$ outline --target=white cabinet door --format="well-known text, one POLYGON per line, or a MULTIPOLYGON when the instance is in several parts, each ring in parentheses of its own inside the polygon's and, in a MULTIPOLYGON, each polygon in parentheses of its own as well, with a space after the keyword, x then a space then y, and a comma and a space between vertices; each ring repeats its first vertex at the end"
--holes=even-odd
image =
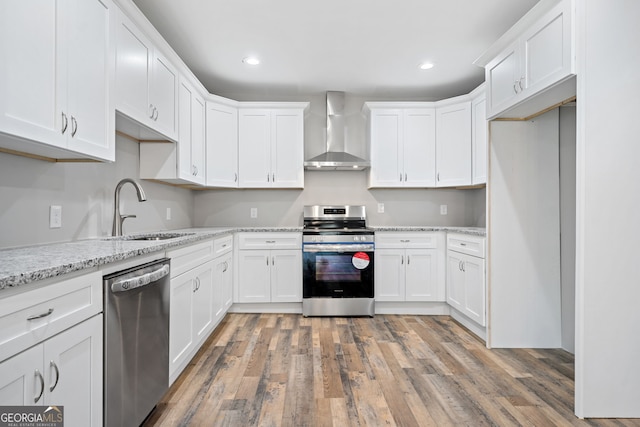
POLYGON ((482 326, 485 326, 486 322, 485 309, 486 305, 485 296, 485 262, 483 259, 462 254, 460 254, 463 260, 462 266, 464 275, 465 294, 464 305, 464 314, 482 326))
POLYGON ((463 255, 452 251, 448 251, 447 258, 447 303, 459 311, 464 313, 465 287, 465 276, 462 268, 463 258, 462 260, 463 255))
POLYGON ((474 99, 471 106, 472 108, 472 184, 474 185, 486 183, 487 179, 487 145, 488 123, 486 117, 486 98, 484 94, 474 99))
POLYGON ((111 91, 112 59, 113 50, 111 21, 115 18, 115 6, 108 0, 67 0, 70 7, 68 14, 70 19, 65 27, 66 72, 61 76, 67 89, 68 97, 66 108, 69 117, 68 146, 71 150, 107 160, 115 160, 115 144, 113 107, 110 96, 111 91))
POLYGON ((271 114, 271 164, 272 186, 282 188, 300 188, 304 187, 304 149, 303 145, 304 137, 303 121, 304 119, 302 110, 296 109, 282 109, 280 110, 273 110, 271 114))
POLYGON ((61 24, 58 19, 57 2, 42 0, 36 2, 16 1, 0 1, 0 36, 3 41, 0 45, 2 64, 0 68, 0 131, 56 146, 63 147, 66 143, 66 135, 61 134, 62 120, 60 106, 63 101, 65 88, 61 88, 58 83, 58 35, 61 24))
POLYGON ((261 302, 270 302, 271 297, 270 286, 271 263, 269 250, 239 250, 238 255, 238 302, 244 303, 261 302))
POLYGON ((206 178, 207 186, 238 188, 238 112, 236 108, 226 106, 211 102, 207 102, 206 123, 206 178))
POLYGON ((120 11, 116 34, 116 71, 115 75, 116 85, 116 108, 128 116, 142 123, 150 123, 153 116, 153 110, 149 103, 149 87, 153 64, 153 45, 136 26, 120 11))
POLYGON ((193 328, 194 336, 193 340, 196 344, 206 339, 214 324, 214 262, 210 261, 188 273, 194 275, 193 284, 193 328))
POLYGON ((247 110, 240 109, 238 115, 238 136, 239 158, 239 186, 247 188, 262 188, 271 187, 271 128, 270 110, 251 109, 247 110))
POLYGON ((521 50, 522 54, 521 67, 521 73, 524 78, 525 89, 523 95, 537 92, 548 87, 566 77, 572 73, 572 59, 571 1, 563 1, 549 12, 521 36, 521 50))
POLYGON ((406 258, 404 249, 376 249, 375 254, 375 297, 376 301, 404 301, 405 297, 405 266, 406 258))
POLYGON ((273 250, 271 254, 271 302, 302 302, 302 252, 298 250, 273 250))
POLYGON ((403 113, 401 109, 373 109, 370 115, 370 146, 371 166, 369 172, 369 187, 401 187, 403 184, 404 173, 402 143, 403 138, 402 131, 403 113))
POLYGON ((436 112, 436 186, 441 187, 471 185, 471 103, 467 101, 462 103, 438 108, 436 112))
POLYGON ((191 181, 193 178, 192 147, 192 117, 193 99, 195 95, 195 91, 188 82, 181 80, 179 85, 178 100, 178 114, 179 128, 178 147, 177 174, 182 180, 191 181))
POLYGON ((436 128, 435 109, 429 108, 419 109, 408 109, 404 111, 403 124, 403 151, 402 155, 403 161, 403 185, 406 187, 435 187, 436 165, 436 128))
POLYGON ((524 84, 520 74, 520 55, 518 42, 514 42, 497 57, 487 65, 485 73, 488 84, 488 92, 487 96, 489 113, 490 117, 516 103, 518 93, 522 91, 524 84))
POLYGON ((223 275, 222 285, 223 287, 223 309, 226 313, 233 303, 233 257, 232 253, 229 253, 221 258, 224 263, 224 267, 222 271, 223 275))
POLYGON ((177 110, 178 106, 177 98, 178 78, 178 73, 171 63, 155 49, 153 53, 151 80, 149 86, 149 103, 152 110, 152 128, 160 132, 171 139, 176 140, 178 128, 177 110))
POLYGON ((103 328, 102 315, 97 315, 44 342, 45 395, 44 404, 55 404, 64 405, 65 413, 65 424, 71 426, 100 426, 103 420, 102 413, 103 342, 102 333, 103 328))
POLYGON ((43 403, 44 392, 43 349, 42 345, 37 345, 10 358, 0 364, 0 405, 14 405, 19 406, 41 404, 43 403))
POLYGON ((442 297, 439 292, 440 288, 438 281, 437 269, 438 249, 407 249, 405 253, 406 255, 406 286, 405 301, 441 301, 442 297))
POLYGON ((194 344, 193 321, 193 317, 194 309, 193 305, 194 275, 188 273, 184 273, 172 279, 170 285, 171 289, 170 310, 170 330, 169 334, 170 340, 169 350, 170 358, 170 363, 169 370, 170 376, 180 367, 189 354, 190 350, 194 344))

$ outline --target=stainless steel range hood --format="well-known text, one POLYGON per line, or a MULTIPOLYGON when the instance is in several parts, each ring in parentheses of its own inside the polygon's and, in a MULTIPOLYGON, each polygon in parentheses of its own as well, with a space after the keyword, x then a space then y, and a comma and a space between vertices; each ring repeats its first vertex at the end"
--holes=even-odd
POLYGON ((305 169, 322 171, 333 170, 355 171, 367 169, 370 165, 369 162, 349 153, 345 152, 345 131, 344 100, 345 96, 344 92, 331 91, 326 93, 327 111, 327 129, 326 152, 304 162, 305 169))

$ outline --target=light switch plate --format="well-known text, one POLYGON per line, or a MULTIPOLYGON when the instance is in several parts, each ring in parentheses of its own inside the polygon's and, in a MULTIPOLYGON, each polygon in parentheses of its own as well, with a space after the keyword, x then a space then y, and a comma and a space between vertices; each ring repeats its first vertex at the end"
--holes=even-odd
POLYGON ((51 205, 50 208, 49 222, 50 221, 49 227, 52 228, 61 228, 62 224, 62 215, 61 206, 57 205, 51 205))
POLYGON ((257 208, 251 208, 250 213, 251 218, 257 218, 258 214, 258 212, 257 208))
POLYGON ((385 212, 385 208, 384 203, 378 203, 378 213, 383 213, 385 212))
POLYGON ((172 218, 171 213, 171 209, 172 208, 168 207, 166 209, 166 220, 171 220, 172 218))
POLYGON ((443 215, 447 215, 448 209, 447 205, 440 205, 440 214, 443 215))

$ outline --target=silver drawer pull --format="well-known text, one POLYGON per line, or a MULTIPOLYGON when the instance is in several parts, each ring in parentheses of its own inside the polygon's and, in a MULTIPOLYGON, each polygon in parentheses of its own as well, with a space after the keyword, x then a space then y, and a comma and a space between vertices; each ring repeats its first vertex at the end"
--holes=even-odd
POLYGON ((268 240, 264 243, 273 244, 277 242, 274 240, 268 240))
POLYGON ((50 362, 50 367, 53 367, 55 371, 56 375, 54 384, 49 387, 49 391, 52 392, 56 387, 58 383, 60 375, 59 370, 56 364, 52 359, 50 362))
POLYGON ((460 246, 466 246, 466 243, 460 243, 460 246))
POLYGON ((36 315, 29 316, 27 319, 29 321, 38 319, 46 317, 52 314, 54 310, 53 308, 50 308, 47 312, 36 315))
POLYGON ((37 403, 42 397, 44 391, 45 385, 44 378, 37 368, 34 373, 34 375, 38 377, 40 384, 41 387, 40 392, 37 396, 34 396, 34 403, 37 403))

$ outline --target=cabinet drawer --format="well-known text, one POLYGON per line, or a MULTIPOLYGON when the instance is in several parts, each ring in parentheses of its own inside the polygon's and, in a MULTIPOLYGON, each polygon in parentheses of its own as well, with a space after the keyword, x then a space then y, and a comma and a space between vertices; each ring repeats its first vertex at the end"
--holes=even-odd
POLYGON ((447 237, 447 249, 453 251, 470 255, 482 258, 485 258, 485 237, 472 236, 460 234, 449 234, 447 237))
POLYGON ((231 251, 233 247, 233 235, 227 235, 225 236, 214 239, 214 256, 217 257, 231 251))
POLYGON ((98 271, 92 273, 76 277, 0 299, 0 361, 4 360, 11 356, 85 320, 103 310, 102 293, 102 273, 98 271))
POLYGON ((214 258, 214 249, 213 240, 208 240, 203 242, 180 248, 167 251, 166 256, 171 259, 171 277, 175 277, 214 258))
POLYGON ((302 245, 302 234, 297 232, 269 233, 255 232, 257 233, 240 233, 238 236, 238 241, 239 249, 243 250, 252 249, 301 249, 302 245))
POLYGON ((375 237, 376 247, 379 248, 437 248, 438 236, 439 233, 429 232, 415 232, 407 233, 385 232, 376 232, 375 237))

